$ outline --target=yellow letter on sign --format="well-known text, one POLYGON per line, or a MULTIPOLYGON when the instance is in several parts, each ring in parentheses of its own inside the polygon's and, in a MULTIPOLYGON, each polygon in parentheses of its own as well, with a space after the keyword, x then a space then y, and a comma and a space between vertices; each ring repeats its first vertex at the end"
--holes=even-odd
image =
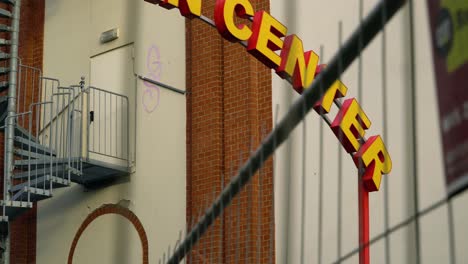
POLYGON ((201 0, 161 0, 160 5, 161 6, 167 9, 171 9, 175 7, 179 8, 181 14, 186 17, 190 18, 195 16, 200 18, 201 14, 201 0))
POLYGON ((293 34, 286 37, 284 41, 284 45, 281 52, 281 63, 277 70, 278 73, 282 78, 291 77, 293 82, 293 87, 300 95, 304 89, 308 88, 314 79, 319 58, 317 54, 312 51, 304 52, 302 40, 293 34))
POLYGON ((367 116, 363 111, 356 99, 352 98, 345 101, 344 102, 342 107, 335 118, 331 125, 333 131, 344 147, 348 153, 352 153, 357 151, 361 144, 358 139, 360 137, 364 137, 366 128, 367 129, 370 127, 371 123, 367 116))
POLYGON ((248 52, 250 53, 270 68, 275 69, 280 65, 281 59, 279 55, 274 52, 283 48, 283 43, 281 38, 285 36, 287 32, 287 28, 265 11, 259 11, 255 13, 252 29, 253 29, 253 34, 249 40, 247 48, 248 52))
POLYGON ((365 169, 364 175, 362 175, 363 179, 364 186, 368 192, 378 191, 380 187, 381 180, 382 174, 387 174, 391 172, 392 166, 392 162, 389 154, 380 136, 371 136, 366 142, 353 157, 355 162, 358 167, 361 162, 365 169))
POLYGON ((237 17, 246 18, 254 16, 254 10, 251 3, 247 0, 217 0, 215 6, 215 12, 214 17, 215 23, 219 33, 226 39, 232 42, 248 40, 252 34, 252 30, 251 30, 244 24, 236 25, 234 21, 234 12, 237 17))
POLYGON ((336 80, 323 96, 320 101, 317 102, 314 106, 315 111, 319 114, 324 114, 329 113, 330 110, 334 100, 338 98, 340 98, 346 96, 348 88, 339 80, 336 80))

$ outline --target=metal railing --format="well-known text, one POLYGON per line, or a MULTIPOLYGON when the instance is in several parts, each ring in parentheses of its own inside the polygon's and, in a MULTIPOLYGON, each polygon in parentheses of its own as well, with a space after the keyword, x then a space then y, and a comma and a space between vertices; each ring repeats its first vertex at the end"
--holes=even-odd
MULTIPOLYGON (((27 102, 41 102, 42 87, 41 80, 42 72, 40 69, 21 64, 20 62, 18 72, 17 99, 16 108, 16 112, 19 113, 27 112, 29 109, 29 105, 27 105, 27 102)), ((17 124, 25 128, 28 126, 29 122, 27 119, 30 116, 20 116, 17 124)))
MULTIPOLYGON (((5 160, 4 169, 4 189, 3 198, 6 202, 7 201, 11 199, 11 194, 9 191, 13 184, 13 178, 7 176, 12 174, 7 173, 9 169, 10 170, 13 171, 13 164, 8 164, 5 160)), ((21 113, 6 117, 5 123, 6 125, 10 118, 11 119, 13 120, 12 124, 16 124, 18 117, 26 116, 32 114, 29 112, 24 112, 26 113, 21 113)), ((11 134, 6 129, 5 132, 5 139, 12 139, 15 137, 15 133, 11 134)), ((13 152, 13 149, 9 149, 5 147, 4 150, 4 156, 6 156, 7 155, 9 151, 13 152)), ((5 206, 3 209, 3 215, 5 215, 5 206)), ((28 201, 29 203, 29 198, 28 201)))
MULTIPOLYGON (((47 146, 51 150, 55 152, 53 158, 53 176, 70 181, 70 169, 81 169, 81 164, 73 159, 72 164, 73 145, 71 142, 71 133, 76 129, 71 121, 72 117, 70 111, 73 107, 72 98, 74 94, 74 90, 67 87, 61 87, 59 79, 50 78, 41 76, 41 101, 31 105, 38 105, 36 120, 37 133, 36 136, 40 144, 47 146)), ((29 132, 31 133, 34 131, 30 129, 29 132)))
MULTIPOLYGON (((40 154, 38 147, 34 153, 32 150, 30 143, 28 146, 28 169, 27 167, 28 179, 27 177, 28 188, 32 187, 31 186, 31 179, 36 183, 36 189, 39 184, 39 173, 35 173, 34 175, 31 175, 32 170, 36 171, 41 170, 43 175, 47 175, 47 172, 49 172, 49 177, 53 175, 54 165, 54 157, 52 152, 40 154), (37 163, 32 166, 32 158, 38 159, 42 159, 46 161, 44 164, 40 165, 37 163)), ((41 111, 33 110, 38 108, 44 110, 48 105, 52 110, 53 106, 53 102, 49 101, 45 102, 32 103, 29 107, 30 109, 28 113, 30 114, 28 130, 29 129, 28 139, 31 143, 33 140, 33 134, 32 130, 33 126, 33 113, 35 113, 35 117, 36 127, 39 127, 41 111)), ((49 186, 46 186, 46 177, 42 177, 42 187, 43 191, 50 190, 48 191, 52 192, 52 181, 49 182, 49 186)), ((37 128, 36 131, 35 138, 39 140, 39 132, 37 128)), ((51 140, 49 140, 48 145, 49 150, 51 150, 51 140)), ((30 202, 30 194, 28 191, 28 202, 30 202)), ((50 117, 52 118, 52 112, 53 111, 49 110, 50 117)), ((44 138, 42 141, 44 146, 45 141, 44 138)), ((39 143, 40 141, 36 141, 39 143)), ((59 177, 58 175, 55 176, 59 177)))
POLYGON ((129 119, 129 100, 127 96, 119 94, 96 87, 91 86, 86 89, 87 102, 81 104, 85 106, 87 115, 86 122, 87 158, 92 154, 103 156, 113 159, 122 160, 128 163, 130 159, 129 151, 130 147, 129 136, 130 132, 129 119))
MULTIPOLYGON (((51 147, 57 152, 57 157, 62 158, 69 156, 71 157, 70 167, 82 171, 82 163, 79 159, 89 160, 91 155, 124 161, 129 165, 129 151, 130 147, 129 136, 130 132, 129 123, 129 100, 127 96, 119 94, 99 88, 90 86, 85 88, 83 82, 79 85, 73 85, 69 87, 61 87, 58 82, 54 79, 42 77, 43 81, 56 81, 57 85, 45 83, 43 98, 54 103, 54 113, 50 119, 43 118, 43 125, 40 130, 41 135, 46 134, 54 129, 56 130, 51 133, 56 135, 55 141, 51 147)), ((43 112, 44 117, 47 114, 43 112)))
POLYGON ((83 162, 89 160, 91 154, 93 159, 110 159, 129 164, 129 100, 126 96, 95 87, 85 87, 83 78, 79 85, 73 85, 69 87, 62 87, 59 80, 42 76, 40 69, 23 65, 20 65, 16 103, 17 114, 6 119, 7 122, 12 122, 15 128, 13 135, 5 134, 6 138, 13 137, 16 147, 11 149, 5 148, 5 156, 9 150, 21 159, 11 161, 16 164, 17 169, 13 171, 15 164, 8 164, 5 159, 5 172, 9 169, 14 173, 4 179, 4 201, 10 201, 31 202, 31 191, 34 187, 36 192, 45 195, 52 194, 53 186, 52 177, 63 184, 70 183, 72 174, 82 175, 83 169, 83 162))

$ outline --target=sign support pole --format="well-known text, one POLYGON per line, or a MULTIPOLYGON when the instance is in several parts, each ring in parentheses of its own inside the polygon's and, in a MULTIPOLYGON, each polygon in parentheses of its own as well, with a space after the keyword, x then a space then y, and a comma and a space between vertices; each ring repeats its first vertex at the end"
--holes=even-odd
POLYGON ((359 243, 360 247, 359 256, 359 264, 370 264, 369 226, 369 192, 365 189, 362 178, 363 177, 359 176, 358 185, 358 193, 359 199, 358 197, 359 207, 359 243))

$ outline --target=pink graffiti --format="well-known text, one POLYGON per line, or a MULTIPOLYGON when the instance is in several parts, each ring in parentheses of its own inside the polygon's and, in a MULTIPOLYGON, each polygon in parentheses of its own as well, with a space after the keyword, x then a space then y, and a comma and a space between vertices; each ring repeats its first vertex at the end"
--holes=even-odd
MULTIPOLYGON (((148 72, 147 74, 148 78, 156 81, 160 81, 161 76, 162 72, 162 66, 159 48, 155 45, 153 45, 148 49, 146 65, 148 72)), ((160 87, 154 84, 145 81, 144 84, 146 88, 142 96, 142 104, 146 112, 151 113, 159 106, 160 100, 160 87)))

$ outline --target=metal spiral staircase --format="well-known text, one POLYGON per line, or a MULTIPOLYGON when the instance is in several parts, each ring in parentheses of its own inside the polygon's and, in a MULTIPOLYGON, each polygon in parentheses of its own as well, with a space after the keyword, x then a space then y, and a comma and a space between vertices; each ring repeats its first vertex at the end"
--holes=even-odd
POLYGON ((79 84, 67 87, 60 86, 60 80, 44 77, 39 69, 24 65, 18 58, 18 35, 20 0, 0 0, 0 2, 10 7, 5 9, 0 8, 0 17, 6 18, 12 25, 0 25, 0 31, 10 35, 10 39, 0 39, 0 46, 10 52, 0 52, 0 63, 5 64, 0 69, 0 78, 6 78, 0 84, 0 91, 8 90, 8 96, 0 96, 0 126, 4 132, 4 175, 3 198, 0 202, 1 209, 0 220, 5 222, 10 221, 26 210, 32 208, 34 202, 53 197, 54 189, 68 187, 73 182, 85 185, 90 185, 128 175, 130 166, 129 143, 129 97, 94 87, 85 87, 84 77, 79 84))

